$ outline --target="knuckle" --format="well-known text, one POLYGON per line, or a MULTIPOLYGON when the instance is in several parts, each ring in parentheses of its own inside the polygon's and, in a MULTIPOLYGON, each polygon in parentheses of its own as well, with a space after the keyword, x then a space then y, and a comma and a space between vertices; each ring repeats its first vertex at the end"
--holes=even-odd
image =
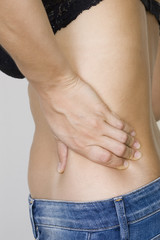
POLYGON ((121 141, 124 143, 126 143, 128 139, 128 134, 124 132, 121 134, 121 141))
POLYGON ((110 152, 106 152, 106 153, 101 154, 100 159, 101 162, 109 164, 108 163, 110 162, 112 154, 110 152))
POLYGON ((124 156, 125 152, 126 152, 126 148, 128 148, 123 144, 119 144, 119 145, 116 150, 117 150, 117 155, 121 157, 124 156))

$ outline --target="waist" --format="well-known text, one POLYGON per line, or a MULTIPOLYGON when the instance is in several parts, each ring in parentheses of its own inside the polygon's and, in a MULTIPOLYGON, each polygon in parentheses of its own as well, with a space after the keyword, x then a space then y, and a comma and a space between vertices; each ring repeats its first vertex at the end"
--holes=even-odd
POLYGON ((102 61, 103 66, 99 65, 94 71, 90 71, 89 65, 92 61, 88 61, 86 65, 82 64, 77 65, 81 68, 80 74, 97 92, 112 111, 116 112, 120 117, 134 128, 137 134, 137 138, 140 142, 142 146, 141 150, 143 157, 139 160, 134 162, 130 160, 130 167, 126 170, 119 170, 108 168, 90 161, 77 154, 69 149, 67 164, 65 171, 62 175, 57 172, 58 159, 56 142, 46 122, 40 107, 37 96, 32 88, 30 88, 30 98, 31 108, 36 126, 36 130, 30 156, 29 175, 29 185, 30 191, 33 197, 53 199, 84 200, 95 200, 122 194, 135 189, 140 186, 147 183, 160 175, 160 157, 156 145, 159 144, 156 136, 160 137, 156 133, 155 126, 155 121, 152 117, 150 83, 149 73, 146 62, 142 61, 141 69, 134 66, 133 68, 129 67, 131 59, 126 63, 128 68, 124 71, 123 67, 125 63, 119 64, 113 66, 118 68, 117 72, 109 65, 107 65, 107 61, 102 61), (104 68, 105 63, 107 67, 104 68))
POLYGON ((141 149, 143 156, 140 160, 134 161, 129 160, 129 166, 127 170, 117 170, 112 168, 108 168, 97 164, 81 156, 70 150, 68 151, 67 165, 64 173, 60 175, 57 171, 58 159, 56 143, 51 136, 43 136, 36 133, 31 150, 29 168, 28 176, 29 188, 33 197, 40 198, 82 201, 99 200, 108 197, 108 198, 129 192, 147 183, 160 176, 160 157, 156 150, 155 143, 157 140, 154 135, 150 136, 146 134, 142 136, 142 149, 141 149))
POLYGON ((75 230, 80 229, 86 231, 86 230, 91 231, 115 228, 119 225, 116 210, 118 210, 118 205, 123 208, 121 204, 122 201, 125 207, 125 212, 127 219, 128 224, 135 223, 149 215, 155 213, 159 211, 160 201, 160 177, 153 180, 153 181, 129 193, 115 197, 115 198, 105 199, 98 201, 82 202, 54 200, 40 199, 34 199, 31 194, 28 199, 31 206, 32 212, 34 217, 34 221, 37 226, 46 226, 70 228, 70 229, 75 230))

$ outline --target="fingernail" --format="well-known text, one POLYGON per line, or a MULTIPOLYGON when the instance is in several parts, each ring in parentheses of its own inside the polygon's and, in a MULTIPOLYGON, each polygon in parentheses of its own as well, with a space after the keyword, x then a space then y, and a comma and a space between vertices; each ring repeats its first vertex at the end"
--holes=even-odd
POLYGON ((123 169, 121 170, 128 168, 129 164, 130 163, 126 160, 125 160, 122 166, 117 167, 117 169, 123 169))
POLYGON ((141 146, 139 142, 137 140, 133 145, 134 148, 139 149, 140 149, 141 146))
POLYGON ((58 172, 61 173, 63 172, 61 168, 61 162, 59 162, 58 165, 58 172))
POLYGON ((142 153, 138 151, 136 151, 134 155, 133 160, 137 160, 141 158, 142 157, 142 153))
POLYGON ((129 164, 129 163, 126 159, 124 162, 124 167, 127 168, 129 164))
POLYGON ((136 136, 136 132, 134 131, 132 131, 131 134, 131 136, 136 136))

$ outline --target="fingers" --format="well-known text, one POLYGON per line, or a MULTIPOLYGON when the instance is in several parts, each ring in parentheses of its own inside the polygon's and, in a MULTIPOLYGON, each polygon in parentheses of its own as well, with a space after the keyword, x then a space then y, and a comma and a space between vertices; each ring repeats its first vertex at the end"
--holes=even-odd
POLYGON ((107 109, 106 109, 104 113, 105 117, 105 122, 106 122, 112 126, 118 128, 118 129, 122 129, 124 128, 124 124, 122 120, 120 120, 120 118, 115 113, 111 112, 107 109))
POLYGON ((127 123, 125 121, 121 120, 123 123, 123 127, 120 129, 126 132, 127 133, 131 134, 133 136, 137 135, 136 134, 132 127, 127 123))
POLYGON ((57 143, 57 148, 59 159, 58 165, 58 169, 57 169, 59 173, 63 173, 65 169, 67 163, 68 147, 62 142, 58 140, 57 143))
POLYGON ((113 154, 119 157, 132 160, 136 160, 137 156, 138 158, 141 157, 137 154, 137 150, 117 141, 111 138, 109 138, 105 136, 101 136, 98 141, 96 145, 97 145, 109 151, 113 154))
POLYGON ((107 109, 105 112, 105 118, 106 120, 104 121, 114 127, 119 129, 125 131, 125 132, 130 134, 130 132, 132 136, 135 136, 135 133, 133 127, 132 127, 124 121, 121 119, 120 118, 116 113, 112 112, 107 109))
POLYGON ((123 143, 130 147, 132 147, 136 140, 135 140, 134 136, 114 127, 111 126, 107 124, 104 124, 103 130, 101 131, 103 131, 103 135, 101 136, 104 136, 109 137, 118 141, 121 143, 123 143))
MULTIPOLYGON (((101 165, 117 169, 127 169, 129 165, 129 162, 124 159, 137 160, 142 157, 141 156, 140 152, 137 151, 131 148, 124 145, 124 148, 117 145, 116 147, 117 142, 115 140, 111 140, 113 141, 112 143, 110 138, 108 138, 106 142, 106 137, 104 137, 105 139, 103 146, 104 148, 94 145, 90 145, 82 149, 79 153, 81 152, 81 155, 90 160, 101 165), (108 144, 107 149, 111 149, 114 153, 114 154, 111 152, 105 149, 106 145, 107 142, 108 144)), ((68 147, 62 142, 58 140, 57 143, 57 148, 59 157, 59 161, 60 165, 58 167, 58 171, 59 173, 63 173, 65 169, 67 162, 68 147)))
POLYGON ((86 157, 90 160, 96 163, 104 166, 113 168, 118 169, 127 169, 129 165, 129 162, 124 159, 118 157, 113 155, 112 153, 98 146, 89 146, 84 149, 83 153, 85 153, 85 157, 86 157))
MULTIPOLYGON (((129 161, 124 158, 114 155, 110 152, 98 146, 87 146, 83 151, 84 154, 85 152, 85 157, 86 157, 90 160, 94 162, 104 166, 113 168, 118 169, 127 169, 129 165, 129 161)), ((130 157, 133 161, 132 155, 132 151, 131 153, 129 149, 129 152, 126 151, 125 155, 130 157)), ((133 160, 137 160, 142 156, 140 156, 136 159, 133 160)))

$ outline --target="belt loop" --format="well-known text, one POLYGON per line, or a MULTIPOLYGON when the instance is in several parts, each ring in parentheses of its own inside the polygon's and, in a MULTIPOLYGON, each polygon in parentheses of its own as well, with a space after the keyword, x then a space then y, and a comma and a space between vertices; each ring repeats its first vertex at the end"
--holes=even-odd
POLYGON ((118 219, 120 227, 120 232, 121 240, 129 240, 129 230, 126 216, 125 211, 124 203, 122 197, 123 196, 118 196, 120 197, 113 197, 115 206, 118 219))

